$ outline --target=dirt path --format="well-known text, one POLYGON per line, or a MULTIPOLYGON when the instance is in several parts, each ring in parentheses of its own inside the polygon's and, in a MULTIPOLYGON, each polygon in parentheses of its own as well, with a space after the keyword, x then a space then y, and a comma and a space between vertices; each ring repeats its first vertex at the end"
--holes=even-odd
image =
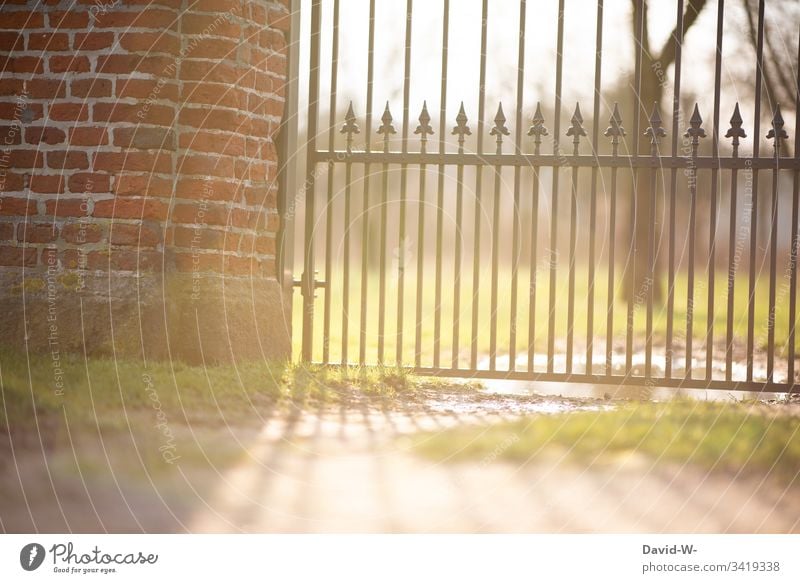
MULTIPOLYGON (((188 529, 200 532, 724 532, 794 532, 800 530, 800 498, 796 489, 789 492, 751 477, 744 479, 718 473, 708 474, 694 467, 653 465, 649 459, 633 456, 587 467, 564 461, 559 455, 520 466, 488 459, 470 463, 436 464, 411 452, 412 434, 466 424, 480 426, 526 413, 544 413, 577 406, 575 400, 498 397, 476 401, 470 395, 430 401, 404 410, 381 410, 364 404, 333 410, 299 414, 268 423, 249 449, 245 460, 229 471, 211 492, 204 509, 190 517, 188 529)), ((603 403, 591 402, 583 406, 598 407, 603 403)))

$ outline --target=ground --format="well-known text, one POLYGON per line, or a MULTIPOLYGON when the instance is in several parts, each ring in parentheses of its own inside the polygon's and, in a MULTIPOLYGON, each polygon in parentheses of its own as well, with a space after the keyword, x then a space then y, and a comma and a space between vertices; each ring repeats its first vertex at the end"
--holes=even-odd
MULTIPOLYGON (((230 391, 212 413, 186 396, 179 408, 165 393, 160 371, 151 368, 150 384, 161 387, 161 404, 173 432, 171 442, 156 427, 150 403, 128 407, 121 416, 97 393, 95 423, 64 423, 44 409, 37 414, 38 431, 24 430, 13 424, 1 458, 0 515, 3 531, 228 532, 800 532, 800 499, 797 482, 798 454, 793 437, 800 426, 799 405, 772 403, 702 405, 696 421, 704 423, 724 413, 750 420, 736 436, 708 433, 711 446, 720 437, 752 453, 739 468, 729 447, 712 462, 665 447, 661 456, 640 436, 641 447, 591 447, 590 439, 614 440, 605 425, 628 412, 635 422, 642 414, 675 421, 675 404, 636 404, 612 398, 568 398, 527 394, 498 394, 478 386, 445 384, 391 373, 355 373, 356 377, 298 370, 284 373, 282 382, 265 393, 249 393, 250 408, 240 408, 230 391), (557 437, 561 426, 572 432, 580 422, 586 426, 572 448, 554 439, 544 447, 533 440, 540 428, 557 437), (598 454, 587 457, 578 443, 598 454)), ((674 435, 675 444, 702 443, 701 453, 709 451, 688 426, 674 435)), ((13 367, 5 366, 4 399, 7 412, 12 399, 13 367)), ((181 370, 178 375, 184 384, 194 380, 195 370, 181 370)), ((225 375, 219 370, 206 374, 220 386, 225 375)), ((106 368, 102 363, 89 366, 97 378, 106 368)), ((72 412, 67 403, 58 414, 72 412)))

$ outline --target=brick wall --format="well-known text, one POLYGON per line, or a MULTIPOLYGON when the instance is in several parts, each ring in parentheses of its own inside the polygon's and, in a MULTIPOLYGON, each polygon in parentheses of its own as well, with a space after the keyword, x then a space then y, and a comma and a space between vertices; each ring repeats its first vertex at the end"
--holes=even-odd
MULTIPOLYGON (((138 327, 146 352, 195 354, 203 338, 184 350, 170 341, 201 312, 209 321, 206 332, 212 338, 226 329, 230 340, 218 349, 220 359, 232 351, 240 354, 235 331, 229 331, 234 303, 245 321, 256 305, 237 294, 258 285, 283 316, 286 302, 276 290, 277 156, 274 140, 283 113, 288 17, 286 2, 227 0, 43 0, 6 0, 0 11, 0 265, 4 286, 4 319, 12 320, 22 305, 47 304, 55 286, 63 320, 75 328, 75 299, 93 300, 101 320, 108 311, 107 331, 98 330, 97 351, 115 349, 126 342, 114 337, 114 323, 138 327), (154 315, 139 314, 142 304, 152 307, 154 315)), ((254 356, 282 354, 287 350, 288 323, 283 332, 256 330, 257 340, 270 339, 254 356)), ((36 324, 18 317, 20 325, 0 339, 11 343, 37 335, 36 324)), ((76 344, 73 331, 61 330, 59 342, 65 350, 76 344)))

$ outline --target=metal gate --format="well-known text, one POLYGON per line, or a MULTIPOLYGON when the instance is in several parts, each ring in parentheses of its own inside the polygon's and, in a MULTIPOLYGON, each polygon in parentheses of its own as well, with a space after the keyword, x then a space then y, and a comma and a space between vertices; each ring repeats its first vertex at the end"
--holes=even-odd
POLYGON ((677 0, 671 110, 663 123, 658 105, 641 104, 643 76, 661 66, 644 53, 642 38, 646 15, 641 1, 633 12, 633 112, 604 101, 601 79, 604 44, 604 1, 593 6, 596 23, 591 121, 585 123, 580 106, 563 105, 565 0, 557 0, 554 92, 537 97, 526 93, 525 38, 547 24, 531 16, 538 6, 519 1, 515 103, 507 121, 502 104, 486 102, 487 33, 491 25, 488 0, 481 1, 479 72, 477 111, 448 108, 448 67, 453 49, 452 11, 460 5, 442 0, 441 50, 426 66, 440 68, 437 125, 426 102, 410 104, 413 24, 434 8, 407 0, 404 26, 402 103, 374 105, 376 2, 371 0, 362 21, 340 22, 340 1, 311 0, 311 25, 303 275, 295 284, 302 294, 302 360, 333 365, 405 366, 421 374, 546 381, 787 392, 795 387, 796 274, 800 133, 796 127, 791 148, 779 106, 767 103, 770 126, 762 128, 765 2, 758 8, 755 84, 752 108, 721 112, 724 1, 716 4, 716 43, 711 123, 707 124, 696 104, 684 118, 681 89, 683 38, 688 13, 683 0, 677 0), (364 27, 367 59, 366 111, 358 112, 338 96, 341 42, 351 42, 350 27, 364 27), (320 78, 323 37, 330 55, 329 94, 322 96, 320 78), (649 214, 646 242, 636 232, 644 207, 649 214), (320 105, 328 101, 329 120, 320 122, 320 105), (739 154, 749 139, 753 154, 739 154), (330 27, 323 32, 323 8, 330 27), (396 122, 391 109, 403 112, 396 122))

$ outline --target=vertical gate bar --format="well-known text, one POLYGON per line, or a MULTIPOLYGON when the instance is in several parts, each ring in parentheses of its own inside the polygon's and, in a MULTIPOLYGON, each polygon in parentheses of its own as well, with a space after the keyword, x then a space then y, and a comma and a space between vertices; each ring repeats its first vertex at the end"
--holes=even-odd
POLYGON ((321 16, 321 0, 312 0, 311 20, 309 91, 308 115, 306 203, 304 232, 305 242, 305 252, 304 270, 302 279, 303 313, 302 359, 308 363, 313 359, 313 327, 315 286, 314 267, 314 240, 313 233, 315 217, 315 165, 319 96, 321 16))
MULTIPOLYGON (((332 257, 331 243, 333 222, 332 220, 334 161, 330 160, 328 164, 326 222, 325 257, 325 277, 326 285, 324 301, 323 334, 323 354, 322 359, 325 364, 329 363, 330 349, 330 323, 331 317, 332 257)), ((336 108, 338 63, 339 19, 339 0, 334 0, 333 6, 331 78, 329 112, 329 128, 328 151, 334 151, 334 138, 336 119, 336 108)))
MULTIPOLYGON (((514 371, 516 367, 517 312, 519 245, 519 234, 520 226, 519 222, 520 188, 521 168, 518 164, 514 167, 514 198, 512 236, 512 279, 511 283, 510 312, 509 363, 509 370, 514 371)), ((520 0, 519 30, 518 37, 517 85, 516 102, 515 145, 515 151, 517 155, 521 154, 523 97, 524 61, 525 36, 526 0, 520 0)))
MULTIPOLYGON (((737 243, 737 198, 738 170, 734 167, 731 172, 729 235, 729 244, 727 279, 727 298, 725 375, 726 381, 732 381, 732 363, 735 283, 735 274, 738 268, 737 243)), ((734 137, 732 158, 738 158, 738 147, 740 135, 729 130, 727 136, 734 137)), ((738 103, 737 103, 734 116, 738 113, 738 103)), ((741 126, 741 118, 739 118, 739 126, 741 126)))
MULTIPOLYGON (((530 253, 529 298, 528 363, 528 373, 534 373, 535 355, 536 313, 536 290, 538 282, 538 235, 539 213, 539 191, 540 185, 539 166, 533 163, 532 202, 530 253)), ((528 135, 534 135, 534 155, 539 157, 540 153, 541 136, 548 134, 543 124, 544 120, 540 110, 540 104, 538 103, 533 119, 533 124, 529 130, 528 135)))
MULTIPOLYGON (((422 350, 421 345, 423 292, 424 254, 425 236, 424 238, 425 214, 426 168, 426 164, 422 163, 420 167, 419 188, 418 227, 417 258, 417 283, 415 312, 415 367, 420 368, 422 350)), ((425 153, 425 142, 423 142, 421 148, 422 153, 425 153)))
MULTIPOLYGON (((796 169, 793 173, 792 218, 790 252, 790 285, 788 346, 787 365, 787 382, 790 394, 794 392, 795 382, 794 370, 795 366, 795 341, 797 278, 797 263, 798 235, 797 231, 800 184, 800 173, 796 169)), ((797 75, 795 110, 795 126, 794 155, 795 159, 800 158, 800 75, 797 75)), ((798 40, 798 63, 800 63, 800 34, 798 40)))
MULTIPOLYGON (((377 364, 384 365, 385 331, 386 301, 386 275, 388 207, 388 163, 382 163, 381 168, 381 197, 380 220, 379 267, 378 325, 377 364)), ((384 131, 383 152, 388 153, 390 148, 389 144, 390 134, 393 130, 384 131)), ((387 101, 384 117, 389 111, 389 105, 387 101)))
MULTIPOLYGON (((755 303, 756 270, 758 185, 758 167, 753 168, 750 232, 751 239, 750 244, 748 289, 748 315, 746 379, 749 382, 753 380, 753 367, 755 303)), ((765 0, 760 0, 758 10, 758 24, 756 56, 757 60, 754 105, 753 159, 757 159, 759 155, 760 135, 760 119, 763 64, 764 22, 765 0)))
POLYGON ((650 136, 651 148, 651 167, 649 171, 650 206, 648 220, 651 227, 648 234, 646 296, 645 369, 644 376, 648 381, 652 378, 653 326, 653 308, 655 288, 655 234, 656 206, 657 198, 656 193, 659 158, 659 138, 665 136, 666 132, 662 127, 658 104, 656 103, 650 118, 649 129, 645 132, 650 136))
MULTIPOLYGON (((462 246, 463 190, 463 164, 458 164, 457 169, 456 217, 456 228, 454 262, 454 290, 453 319, 452 350, 451 367, 457 370, 459 358, 460 312, 461 266, 462 246)), ((458 154, 464 154, 463 137, 459 142, 458 154)))
MULTIPOLYGON (((369 263, 368 259, 369 245, 369 224, 370 164, 366 163, 364 167, 364 176, 361 251, 362 255, 361 278, 361 298, 359 357, 359 364, 363 366, 366 362, 366 340, 368 293, 368 275, 369 263)), ((375 0, 370 0, 368 36, 368 62, 366 112, 365 127, 365 153, 371 153, 372 131, 372 119, 374 72, 374 43, 375 21, 375 0)))
POLYGON ((721 91, 721 71, 723 32, 724 0, 718 0, 716 53, 715 58, 714 104, 712 124, 712 157, 715 163, 711 170, 710 208, 708 278, 706 352, 706 380, 712 380, 715 307, 715 265, 716 247, 718 182, 719 148, 719 126, 721 91))
MULTIPOLYGON (((595 268, 595 254, 597 179, 598 168, 593 166, 591 174, 590 231, 588 267, 587 322, 586 355, 586 374, 593 374, 594 314, 595 268)), ((603 16, 603 0, 597 0, 595 64, 592 139, 592 154, 597 156, 598 150, 600 103, 602 51, 603 16)))
POLYGON ((772 171, 771 205, 769 243, 770 260, 769 265, 769 280, 768 313, 767 325, 768 329, 767 338, 767 382, 770 384, 774 382, 774 359, 775 325, 776 283, 777 257, 777 229, 779 162, 780 158, 780 137, 776 134, 774 151, 775 161, 775 166, 772 171))
POLYGON ((351 173, 352 165, 348 159, 345 165, 345 191, 344 212, 343 269, 343 280, 342 287, 343 291, 342 336, 341 364, 344 366, 348 364, 349 326, 349 302, 350 280, 350 231, 351 209, 351 173))
MULTIPOLYGON (((569 244, 568 283, 567 335, 565 370, 566 374, 572 374, 573 360, 575 292, 576 246, 577 216, 578 165, 574 164, 572 168, 570 194, 570 221, 569 244)), ((578 139, 576 134, 574 152, 574 156, 578 157, 578 139)))
MULTIPOLYGON (((606 344, 605 373, 607 377, 612 374, 613 360, 613 333, 615 293, 614 277, 615 269, 615 260, 616 212, 617 180, 617 168, 615 164, 611 169, 611 176, 609 210, 609 228, 608 241, 609 245, 608 268, 608 283, 606 344)), ((612 136, 612 156, 617 157, 619 136, 612 136)))
MULTIPOLYGON (((407 166, 404 162, 401 166, 400 185, 400 220, 398 240, 398 277, 397 306, 396 351, 396 365, 401 366, 403 359, 405 273, 406 227, 407 166)), ((404 154, 408 152, 409 106, 410 79, 411 69, 411 41, 413 0, 407 0, 405 52, 403 101, 402 150, 404 154)))
MULTIPOLYGON (((480 217, 482 177, 482 166, 478 165, 476 169, 476 183, 474 229, 473 271, 471 329, 471 349, 470 366, 473 370, 477 369, 478 333, 478 319, 480 275, 480 228, 481 224, 480 217)), ((488 0, 483 0, 482 7, 482 15, 479 92, 477 130, 477 152, 480 156, 483 152, 485 101, 487 34, 488 12, 488 0)))
MULTIPOLYGON (((675 286, 675 259, 676 225, 677 167, 671 168, 670 185, 668 265, 666 342, 665 363, 665 378, 671 379, 674 352, 673 347, 675 286)), ((677 4, 676 33, 676 51, 674 65, 674 79, 672 113, 672 140, 671 157, 676 158, 678 154, 679 125, 680 111, 680 98, 683 34, 684 4, 683 0, 678 0, 677 4)))
MULTIPOLYGON (((440 164, 438 168, 437 201, 437 245, 434 324, 434 367, 438 367, 440 362, 441 343, 441 307, 442 273, 442 242, 445 164, 440 164)), ((442 52, 440 69, 442 78, 440 92, 439 155, 445 154, 446 105, 447 89, 448 59, 449 19, 449 2, 445 1, 444 7, 442 52)), ((485 54, 486 32, 486 12, 489 8, 484 5, 484 18, 482 34, 482 47, 485 54)), ((481 69, 485 71, 485 60, 481 69)), ((483 76, 481 83, 486 82, 483 76)))
MULTIPOLYGON (((553 169, 552 184, 552 199, 550 232, 549 267, 550 271, 548 307, 549 311, 548 322, 547 372, 552 374, 554 365, 555 317, 556 295, 557 259, 557 223, 559 170, 561 166, 555 165, 553 169)), ((556 68, 554 116, 553 151, 556 156, 560 156, 560 126, 563 59, 564 25, 564 0, 559 0, 558 10, 556 68)))
MULTIPOLYGON (((627 309, 626 326, 626 376, 630 375, 632 371, 634 311, 636 276, 635 269, 637 256, 636 241, 636 224, 638 188, 638 168, 634 168, 632 182, 634 187, 631 202, 631 224, 632 234, 629 251, 630 281, 627 309)), ((634 14, 637 14, 637 21, 635 27, 635 44, 636 48, 635 63, 635 112, 633 120, 633 156, 635 160, 639 158, 641 102, 641 82, 642 74, 641 69, 643 48, 642 44, 644 21, 644 0, 636 0, 634 14)))
MULTIPOLYGON (((492 224, 491 278, 490 303, 490 327, 489 370, 496 371, 497 341, 498 300, 499 254, 499 217, 501 186, 501 176, 502 166, 499 161, 494 167, 494 194, 492 208, 493 213, 492 224)), ((500 105, 491 134, 497 134, 496 145, 496 153, 499 157, 502 153, 502 141, 504 117, 502 113, 502 105, 500 105)))
MULTIPOLYGON (((686 330, 685 353, 685 379, 691 379, 693 370, 693 332, 694 316, 695 242, 696 220, 697 176, 697 168, 698 142, 697 137, 692 137, 691 164, 689 168, 689 193, 690 199, 688 235, 688 263, 687 286, 686 330)), ((694 111, 697 112, 697 106, 694 111)))

